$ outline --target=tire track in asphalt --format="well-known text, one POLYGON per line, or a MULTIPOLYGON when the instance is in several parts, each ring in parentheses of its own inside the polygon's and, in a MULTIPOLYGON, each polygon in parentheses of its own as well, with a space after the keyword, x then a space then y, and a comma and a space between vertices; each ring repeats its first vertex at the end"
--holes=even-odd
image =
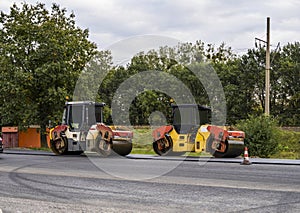
MULTIPOLYGON (((221 187, 225 188, 246 189, 263 190, 267 191, 290 192, 295 192, 300 193, 300 188, 295 187, 288 184, 281 184, 265 183, 253 182, 251 185, 248 180, 243 181, 239 180, 229 180, 206 178, 196 178, 184 177, 166 176, 162 176, 157 178, 145 180, 141 182, 158 183, 166 184, 168 183, 172 184, 191 185, 200 186, 221 187)), ((32 168, 33 165, 40 165, 38 164, 32 164, 17 168, 1 167, 0 171, 5 172, 11 172, 10 177, 18 183, 23 184, 18 179, 23 178, 16 176, 19 173, 41 175, 61 176, 65 176, 85 178, 90 178, 110 180, 125 180, 120 178, 114 177, 100 171, 91 171, 82 173, 78 173, 78 170, 70 170, 64 171, 52 169, 32 168)))
MULTIPOLYGON (((82 161, 82 159, 78 159, 66 157, 50 158, 56 160, 50 167, 46 166, 49 162, 47 158, 34 158, 33 161, 38 162, 42 159, 43 163, 26 163, 27 158, 16 159, 13 166, 8 163, 1 163, 0 170, 8 173, 12 172, 17 184, 25 184, 30 186, 29 191, 36 187, 42 188, 50 183, 46 181, 40 181, 38 175, 42 175, 49 176, 54 185, 54 189, 58 187, 66 187, 65 190, 72 189, 67 192, 72 194, 72 190, 83 192, 82 189, 73 185, 69 188, 63 184, 54 181, 57 177, 59 181, 61 178, 70 177, 70 180, 80 185, 80 181, 87 182, 96 182, 101 185, 102 181, 108 184, 112 184, 122 181, 120 184, 125 186, 129 183, 133 186, 137 183, 147 182, 157 186, 185 188, 187 187, 191 189, 196 188, 209 187, 204 191, 209 192, 218 189, 224 192, 245 192, 249 197, 241 195, 241 200, 247 202, 244 207, 244 212, 264 212, 278 209, 283 211, 290 206, 289 210, 294 209, 300 210, 299 200, 299 181, 294 184, 281 184, 281 182, 274 183, 260 182, 260 177, 258 183, 246 179, 237 181, 235 180, 222 179, 222 177, 204 178, 200 176, 189 177, 189 173, 177 178, 176 173, 149 180, 142 181, 126 180, 110 176, 103 172, 89 168, 86 169, 83 167, 88 166, 87 161, 82 161), (267 197, 265 201, 259 198, 254 197, 261 194, 267 197), (254 198, 256 204, 250 200, 254 198), (19 164, 26 164, 21 166, 19 164), (40 183, 41 185, 34 183, 40 183)), ((182 165, 186 170, 179 169, 177 173, 194 170, 192 169, 197 165, 192 163, 186 163, 190 166, 182 165)), ((221 167, 221 164, 211 164, 212 168, 203 170, 203 172, 213 172, 213 169, 221 167)), ((276 175, 275 171, 276 166, 265 166, 271 171, 265 175, 276 175)), ((260 167, 261 173, 264 167, 256 165, 251 166, 252 175, 255 175, 256 168, 260 167)), ((109 195, 110 190, 95 190, 91 192, 99 192, 102 196, 101 191, 105 195, 109 195)), ((299 171, 298 167, 294 166, 285 171, 299 171)), ((275 178, 279 181, 286 177, 290 174, 289 173, 275 178)), ((232 163, 228 170, 236 168, 232 163)), ((69 199, 64 193, 61 199, 65 200, 65 196, 69 199)), ((89 186, 83 189, 89 190, 89 186)), ((78 195, 72 195, 73 199, 78 195)), ((300 173, 296 172, 293 177, 300 173)), ((116 196, 121 193, 115 192, 116 196)), ((113 161, 110 165, 115 165, 113 161)), ((41 193, 39 190, 36 194, 41 193)), ((221 173, 216 174, 221 176, 221 173)), ((95 194, 91 193, 92 197, 95 194)), ((7 162, 11 162, 9 159, 7 162)))

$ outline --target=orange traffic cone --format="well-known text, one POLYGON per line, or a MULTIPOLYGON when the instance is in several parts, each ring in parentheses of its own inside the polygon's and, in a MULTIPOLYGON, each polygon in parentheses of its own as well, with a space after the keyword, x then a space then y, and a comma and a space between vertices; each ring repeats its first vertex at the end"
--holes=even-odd
POLYGON ((248 154, 248 149, 246 146, 244 149, 244 158, 241 164, 244 165, 251 165, 251 164, 248 154))

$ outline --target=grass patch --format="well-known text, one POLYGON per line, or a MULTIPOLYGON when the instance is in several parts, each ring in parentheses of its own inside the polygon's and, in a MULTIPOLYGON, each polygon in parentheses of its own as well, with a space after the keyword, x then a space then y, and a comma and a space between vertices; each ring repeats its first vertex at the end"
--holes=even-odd
POLYGON ((198 153, 192 152, 188 152, 182 156, 197 157, 211 157, 213 156, 209 153, 205 152, 198 153))
POLYGON ((291 131, 287 130, 279 130, 278 135, 278 143, 279 141, 278 149, 277 153, 274 154, 270 157, 272 158, 287 159, 300 159, 300 132, 291 131))
POLYGON ((146 148, 142 149, 144 148, 133 148, 130 154, 143 154, 152 155, 156 155, 156 154, 153 150, 153 149, 151 150, 146 148))
POLYGON ((4 148, 7 149, 11 149, 24 150, 28 150, 43 151, 51 152, 53 151, 49 148, 45 147, 35 148, 37 147, 12 147, 10 148, 4 148))
POLYGON ((135 128, 133 131, 134 135, 133 140, 133 148, 131 154, 150 154, 152 155, 156 153, 153 151, 152 142, 153 144, 152 131, 150 128, 151 127, 144 127, 142 128, 135 128))

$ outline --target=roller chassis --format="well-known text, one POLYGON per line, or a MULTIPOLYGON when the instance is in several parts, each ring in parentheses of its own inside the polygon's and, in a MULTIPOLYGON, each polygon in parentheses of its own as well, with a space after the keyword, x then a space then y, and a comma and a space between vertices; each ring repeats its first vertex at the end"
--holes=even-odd
POLYGON ((185 104, 181 105, 172 105, 173 109, 173 125, 162 126, 156 129, 152 132, 153 142, 153 150, 159 155, 181 155, 187 152, 194 152, 199 153, 204 151, 209 153, 218 158, 235 157, 241 155, 244 149, 244 144, 245 132, 239 131, 231 130, 225 126, 219 126, 207 124, 208 119, 203 118, 209 110, 209 109, 198 105, 185 104), (181 117, 185 122, 184 126, 181 122, 176 122, 176 117, 178 117, 179 109, 180 107, 186 110, 193 109, 193 110, 182 113, 189 118, 187 119, 181 117), (197 123, 192 121, 197 121, 196 116, 199 116, 194 112, 197 110, 202 111, 200 118, 197 123))
POLYGON ((56 155, 73 154, 80 154, 86 151, 94 151, 105 157, 115 153, 124 156, 129 154, 132 149, 132 143, 133 133, 124 127, 109 126, 103 123, 102 112, 102 107, 106 104, 102 103, 89 102, 86 101, 82 102, 66 102, 62 124, 55 127, 50 130, 50 141, 49 146, 56 155), (98 121, 91 124, 93 120, 98 121), (74 123, 74 119, 78 122, 74 124, 74 123))
POLYGON ((54 153, 58 155, 69 154, 80 154, 85 151, 89 151, 96 152, 104 156, 108 156, 114 153, 124 156, 129 154, 132 149, 132 139, 133 135, 131 131, 125 130, 112 130, 115 128, 106 125, 102 123, 96 124, 90 127, 89 131, 76 132, 72 131, 65 125, 61 125, 57 126, 50 131, 51 138, 50 143, 50 147, 54 153), (122 134, 122 137, 118 136, 122 134))
POLYGON ((186 134, 178 134, 172 126, 159 127, 161 128, 153 131, 153 136, 154 140, 153 144, 153 148, 157 155, 163 155, 181 155, 187 152, 194 152, 199 153, 203 151, 211 154, 215 157, 219 158, 236 157, 241 155, 243 151, 244 147, 244 133, 240 131, 229 131, 220 127, 207 125, 203 125, 197 129, 196 133, 192 131, 186 134), (215 131, 213 132, 207 131, 201 132, 208 127, 214 127, 215 131), (219 136, 220 134, 226 136, 221 138, 219 136), (183 142, 178 138, 184 138, 183 142), (160 131, 164 129, 167 131, 160 131))

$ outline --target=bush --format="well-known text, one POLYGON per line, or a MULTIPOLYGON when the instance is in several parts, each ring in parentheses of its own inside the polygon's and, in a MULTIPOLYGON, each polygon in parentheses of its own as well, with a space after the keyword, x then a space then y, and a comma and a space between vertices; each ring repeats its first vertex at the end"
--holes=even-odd
POLYGON ((253 156, 262 157, 268 157, 273 154, 277 152, 278 148, 279 129, 277 120, 270 116, 261 115, 256 117, 251 115, 248 119, 240 121, 237 126, 240 130, 244 131, 246 135, 245 142, 245 146, 247 146, 249 150, 249 155, 253 156))

